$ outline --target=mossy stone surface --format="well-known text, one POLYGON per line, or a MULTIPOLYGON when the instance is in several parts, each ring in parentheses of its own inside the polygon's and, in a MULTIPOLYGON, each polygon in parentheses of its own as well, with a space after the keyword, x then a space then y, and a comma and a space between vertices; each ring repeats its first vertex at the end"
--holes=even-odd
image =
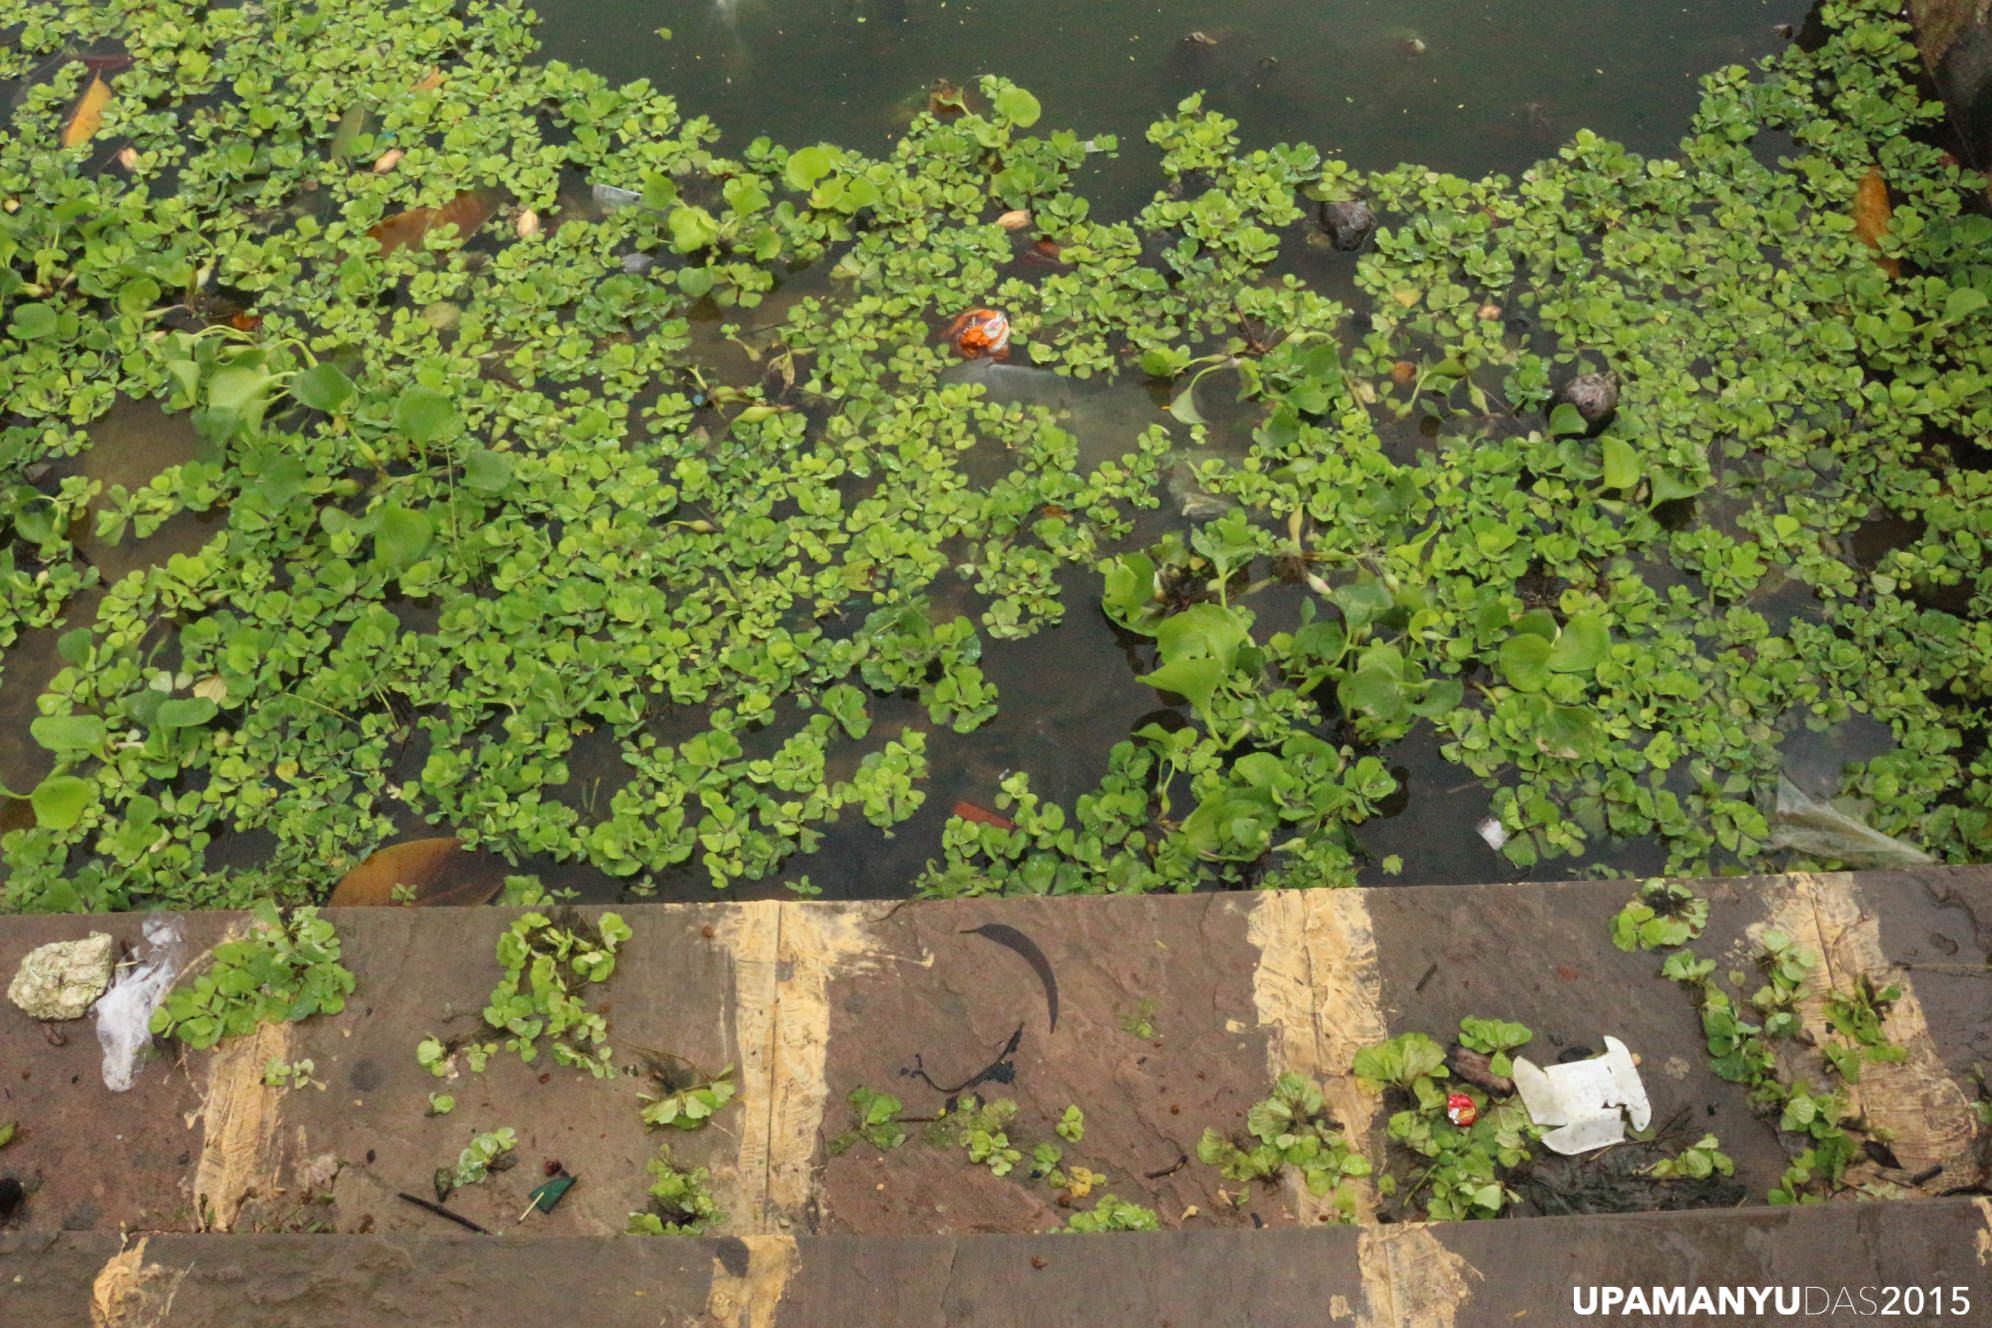
POLYGON ((81 940, 49 943, 26 954, 8 988, 9 1001, 34 1018, 53 1022, 81 1018, 109 986, 114 966, 114 943, 109 933, 93 932, 81 940))

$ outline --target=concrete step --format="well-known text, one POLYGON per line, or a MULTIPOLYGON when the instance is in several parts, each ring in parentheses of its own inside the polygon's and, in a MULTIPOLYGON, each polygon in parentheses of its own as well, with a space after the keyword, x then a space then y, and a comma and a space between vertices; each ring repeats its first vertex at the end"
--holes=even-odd
POLYGON ((413 1236, 156 1235, 124 1241, 109 1232, 0 1236, 0 1299, 10 1324, 323 1328, 327 1325, 650 1324, 767 1328, 863 1324, 868 1328, 1118 1328, 1210 1325, 1348 1325, 1352 1328, 1512 1328, 1515 1324, 1579 1322, 1599 1311, 1623 1321, 1674 1324, 1975 1324, 1992 1317, 1992 1204, 1983 1198, 1423 1225, 1071 1235, 848 1236, 672 1238, 413 1236))
MULTIPOLYGON (((1546 1063, 1564 1048, 1620 1037, 1639 1057, 1666 1148, 1715 1132, 1736 1162, 1739 1190, 1721 1197, 1761 1201, 1787 1162, 1785 1141, 1714 1075, 1691 998, 1657 973, 1658 957, 1620 951, 1607 938, 1628 881, 1127 898, 985 899, 914 903, 640 905, 619 910, 634 930, 613 979, 590 993, 607 1016, 621 1076, 595 1079, 542 1059, 497 1055, 484 1073, 436 1079, 416 1063, 415 1044, 427 1036, 471 1035, 499 971, 492 953, 517 909, 331 910, 359 987, 343 1014, 265 1028, 210 1052, 171 1054, 141 1068, 135 1088, 112 1093, 89 1021, 44 1025, 0 1006, 0 1123, 19 1122, 0 1169, 28 1185, 7 1223, 11 1271, 103 1265, 100 1236, 148 1234, 162 1266, 248 1258, 265 1245, 185 1243, 191 1231, 342 1233, 323 1249, 480 1251, 406 1196, 431 1197, 435 1169, 452 1162, 473 1131, 518 1131, 520 1167, 449 1196, 455 1214, 508 1238, 531 1237, 556 1266, 571 1241, 619 1233, 645 1200, 646 1164, 664 1135, 680 1165, 708 1167, 726 1219, 715 1233, 784 1248, 777 1238, 848 1236, 879 1238, 865 1245, 804 1240, 830 1260, 915 1259, 920 1276, 961 1263, 949 1250, 1043 1253, 1044 1236, 1094 1201, 1031 1182, 1026 1165, 1000 1177, 949 1147, 827 1146, 850 1125, 846 1095, 861 1084, 900 1097, 908 1117, 932 1116, 966 1082, 1017 1102, 1009 1134, 1028 1158, 1071 1104, 1085 1111, 1085 1138, 1065 1158, 1106 1175, 1103 1192, 1154 1209, 1175 1235, 1106 1237, 1114 1260, 1154 1256, 1159 1268, 1236 1257, 1248 1272, 1264 1228, 1320 1227, 1333 1217, 1299 1187, 1228 1182, 1193 1157, 1205 1127, 1241 1134, 1246 1112, 1286 1070, 1323 1083, 1334 1117, 1373 1159, 1384 1158, 1388 1103, 1348 1074, 1362 1046, 1409 1030, 1447 1041, 1465 1015, 1522 1021, 1536 1031, 1529 1050, 1546 1063), (714 1070, 731 1065, 741 1093, 705 1130, 647 1132, 637 1116, 647 1067, 661 1058, 714 1070), (556 1159, 579 1181, 552 1214, 530 1214, 527 1193, 556 1159), (312 1061, 311 1082, 291 1089, 264 1084, 270 1060, 312 1061), (446 1116, 425 1115, 433 1091, 455 1098, 446 1116), (1015 1232, 1023 1244, 956 1239, 1015 1232)), ((1973 1066, 1991 1062, 1992 868, 1766 877, 1692 882, 1712 903, 1697 951, 1749 966, 1752 938, 1774 925, 1821 959, 1807 1024, 1823 1031, 1822 992, 1899 985, 1884 1031, 1906 1054, 1900 1064, 1869 1066, 1857 1092, 1870 1124, 1893 1135, 1888 1165, 1864 1163, 1853 1179, 1875 1192, 1931 1196, 1984 1184, 1984 1131, 1975 1123, 1973 1066)), ((1343 1266, 1333 1292, 1353 1299, 1367 1283, 1356 1269, 1364 1242, 1389 1251, 1432 1239, 1505 1284, 1522 1265, 1498 1243, 1583 1229, 1552 1221, 1319 1230, 1322 1265, 1343 1266)), ((1604 1154, 1549 1160, 1523 1192, 1519 1215, 1682 1201, 1604 1154)), ((0 974, 46 942, 98 929, 136 944, 143 919, 134 916, 0 918, 0 974)), ((1635 1242, 1647 1231, 1783 1231, 1794 1215, 1615 1218, 1608 1228, 1635 1242)), ((1954 1201, 1864 1206, 1806 1221, 1902 1223, 1964 1221, 1954 1201)), ((615 1255, 572 1255, 705 1269, 718 1254, 688 1241, 614 1242, 615 1255)), ((220 912, 186 917, 189 945, 198 952, 246 920, 220 912)), ((1364 1190, 1360 1214, 1369 1223, 1392 1207, 1364 1190)), ((1052 1248, 1095 1249, 1092 1239, 1059 1236, 1052 1248)), ((1710 1259, 1699 1235, 1666 1238, 1710 1259)))

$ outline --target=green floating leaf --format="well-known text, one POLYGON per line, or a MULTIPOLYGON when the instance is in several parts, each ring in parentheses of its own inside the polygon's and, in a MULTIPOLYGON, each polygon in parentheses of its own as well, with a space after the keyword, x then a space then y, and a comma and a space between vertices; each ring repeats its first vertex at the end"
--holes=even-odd
POLYGON ((1638 453, 1631 445, 1617 437, 1606 436, 1602 444, 1603 482, 1609 488, 1622 490, 1631 488, 1639 482, 1643 473, 1643 466, 1638 453))
POLYGON ((1550 650, 1547 661, 1549 671, 1564 673, 1587 673, 1593 671, 1609 651, 1610 641, 1609 632, 1602 619, 1594 615, 1581 614, 1571 618, 1564 626, 1550 650))
POLYGON ((1974 287, 1959 287, 1951 290, 1945 300, 1944 317, 1946 321, 1957 321, 1982 308, 1992 301, 1985 292, 1974 287))
POLYGON ((1227 667, 1215 659, 1200 658, 1174 661, 1142 676, 1137 680, 1157 689, 1182 695, 1201 713, 1209 711, 1212 697, 1228 672, 1227 667))
POLYGON ((510 481, 512 473, 512 462, 508 455, 480 447, 473 450, 466 459, 464 465, 464 478, 467 486, 481 492, 497 492, 505 488, 510 481))
POLYGON ((102 744, 107 736, 106 725, 100 717, 92 715, 66 715, 62 716, 41 716, 31 721, 30 730, 33 739, 44 748, 57 753, 89 752, 102 744))
POLYGON ((204 724, 215 716, 218 710, 216 702, 204 697, 170 699, 160 705, 154 720, 161 728, 174 729, 194 727, 204 724))
POLYGON ((398 506, 390 506, 381 510, 375 536, 375 555, 382 562, 395 569, 403 569, 411 565, 427 552, 433 540, 433 524, 425 513, 398 506))
POLYGON ((10 332, 19 340, 33 340, 53 335, 57 329, 58 319, 54 309, 43 303, 24 303, 14 309, 9 326, 10 332))
POLYGON ((1206 423, 1197 408, 1194 398, 1195 380, 1193 379, 1172 400, 1169 407, 1170 414, 1179 421, 1193 425, 1206 423))
POLYGON ((1582 708, 1558 705, 1552 707, 1538 728, 1536 738, 1539 748, 1547 755, 1564 759, 1582 759, 1591 756, 1596 746, 1597 730, 1590 712, 1582 708))
POLYGON ((1549 422, 1551 433, 1558 435, 1580 435, 1586 433, 1589 428, 1576 406, 1567 402, 1556 404, 1550 415, 1549 422))
POLYGON ((1041 116, 1041 105, 1036 97, 1024 89, 1006 86, 994 99, 994 108, 997 114, 1020 128, 1027 128, 1035 124, 1041 116))
POLYGON ((797 150, 789 156, 784 177, 792 187, 801 191, 810 190, 819 180, 833 169, 840 155, 836 149, 822 144, 797 150))
POLYGON ((269 371, 260 367, 230 366, 216 372, 208 386, 208 401, 212 408, 234 412, 239 415, 260 414, 260 409, 276 381, 269 371))
POLYGON ((38 825, 57 830, 68 829, 77 823, 95 791, 95 785, 90 781, 71 775, 52 775, 41 782, 29 796, 38 825))
POLYGON ((1551 643, 1540 636, 1524 633, 1512 637, 1501 647, 1499 658, 1500 668, 1512 687, 1525 692, 1540 691, 1547 683, 1550 672, 1551 643))
POLYGON ((707 209, 695 206, 679 206, 670 213, 668 222, 672 237, 673 248, 680 253, 691 253, 709 247, 719 239, 720 229, 718 223, 707 209))
POLYGON ((396 399, 392 415, 394 427, 419 446, 425 446, 442 434, 456 416, 455 404, 443 393, 421 386, 409 386, 396 399))
POLYGON ((290 391, 294 398, 307 407, 333 414, 352 397, 354 390, 351 380, 336 366, 328 362, 321 362, 297 373, 290 381, 290 391))

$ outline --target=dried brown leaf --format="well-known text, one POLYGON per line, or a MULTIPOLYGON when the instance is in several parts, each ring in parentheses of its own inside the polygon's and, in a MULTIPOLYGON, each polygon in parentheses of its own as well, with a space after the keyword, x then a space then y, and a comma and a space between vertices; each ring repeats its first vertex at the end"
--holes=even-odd
POLYGON ((455 837, 433 837, 391 845, 374 853, 340 880, 328 901, 331 906, 378 906, 399 903, 395 896, 397 885, 413 890, 412 903, 419 906, 473 905, 489 901, 503 885, 500 875, 479 863, 473 855, 461 853, 461 842, 455 837))

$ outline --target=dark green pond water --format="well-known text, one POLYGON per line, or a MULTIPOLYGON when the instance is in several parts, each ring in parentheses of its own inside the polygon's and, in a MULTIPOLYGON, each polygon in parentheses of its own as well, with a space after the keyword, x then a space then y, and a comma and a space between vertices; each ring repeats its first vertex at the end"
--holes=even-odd
MULTIPOLYGON (((539 5, 544 53, 619 80, 643 77, 677 97, 686 112, 711 116, 735 147, 763 134, 790 145, 825 140, 873 151, 897 134, 937 77, 968 86, 981 72, 1001 73, 1032 89, 1044 105, 1044 126, 1119 135, 1124 149, 1142 147, 1145 128, 1192 91, 1240 123, 1247 146, 1305 140, 1367 169, 1413 160, 1462 175, 1519 171, 1582 126, 1649 153, 1670 150, 1691 114, 1701 73, 1781 48, 1780 27, 1803 20, 1805 0, 1376 0, 1092 1, 1082 4, 917 0, 547 0, 539 5)), ((1148 178, 1135 151, 1125 179, 1148 178)))

